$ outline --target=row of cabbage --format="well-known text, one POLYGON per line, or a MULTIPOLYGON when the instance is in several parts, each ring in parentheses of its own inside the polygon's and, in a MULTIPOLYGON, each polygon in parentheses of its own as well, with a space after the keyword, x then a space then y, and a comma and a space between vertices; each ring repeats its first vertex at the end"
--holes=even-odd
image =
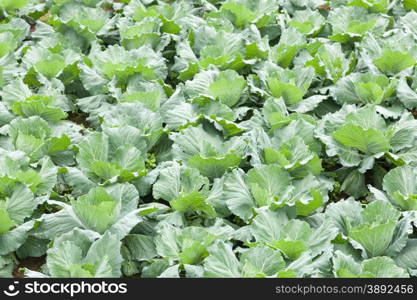
POLYGON ((27 277, 404 277, 417 276, 417 121, 414 116, 417 105, 417 1, 375 0, 228 0, 224 1, 80 0, 0 0, 0 276, 9 277, 21 260, 30 257, 47 257, 41 270, 24 270, 27 277))

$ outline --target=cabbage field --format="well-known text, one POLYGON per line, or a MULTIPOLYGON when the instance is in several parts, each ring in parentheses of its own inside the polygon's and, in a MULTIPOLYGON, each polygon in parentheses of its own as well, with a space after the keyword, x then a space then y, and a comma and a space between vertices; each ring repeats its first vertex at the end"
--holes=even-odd
POLYGON ((0 277, 188 277, 410 277, 417 275, 417 0, 83 0, 0 0, 0 277))

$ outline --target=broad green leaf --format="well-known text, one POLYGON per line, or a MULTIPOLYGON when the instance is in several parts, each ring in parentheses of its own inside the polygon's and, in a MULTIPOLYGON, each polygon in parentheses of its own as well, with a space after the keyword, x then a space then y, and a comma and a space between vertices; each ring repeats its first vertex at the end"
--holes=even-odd
POLYGON ((249 189, 247 185, 246 177, 241 169, 237 169, 230 173, 226 175, 226 177, 224 185, 222 198, 223 198, 231 212, 238 216, 246 221, 253 215, 254 209, 256 207, 255 202, 249 189))
POLYGON ((390 197, 390 201, 397 205, 405 210, 415 210, 417 207, 417 198, 416 196, 417 192, 416 179, 415 181, 416 175, 413 168, 408 166, 398 167, 390 171, 384 176, 383 183, 383 187, 390 197))
POLYGON ((192 212, 197 211, 201 211, 209 216, 214 217, 216 214, 214 210, 210 205, 205 202, 205 198, 198 192, 193 192, 184 196, 180 196, 176 199, 169 201, 173 209, 185 213, 190 211, 192 212))
POLYGON ((219 242, 209 248, 209 256, 205 259, 204 266, 205 270, 204 275, 206 277, 219 278, 236 278, 241 277, 241 267, 230 245, 223 242, 219 242))
POLYGON ((242 271, 244 277, 258 277, 271 276, 282 270, 285 267, 285 263, 282 257, 278 251, 275 251, 270 248, 263 246, 257 246, 248 250, 241 255, 240 262, 243 264, 242 271))
POLYGON ((208 88, 209 93, 216 98, 217 98, 223 103, 231 107, 235 105, 239 100, 246 85, 246 81, 243 77, 238 75, 235 71, 229 70, 220 73, 217 78, 208 88))
POLYGON ((416 259, 417 251, 416 253, 417 247, 417 240, 415 239, 408 239, 407 243, 400 253, 394 258, 395 261, 398 266, 403 268, 409 271, 411 276, 416 276, 417 268, 416 259))
POLYGON ((138 261, 148 260, 153 259, 156 255, 156 251, 154 239, 150 236, 138 234, 129 234, 124 240, 133 258, 138 261))
POLYGON ((389 75, 394 75, 400 72, 405 69, 413 66, 416 62, 414 58, 409 54, 394 50, 384 50, 379 58, 375 59, 374 62, 378 69, 382 72, 389 75))
POLYGON ((25 6, 30 1, 28 0, 0 0, 0 7, 6 10, 11 10, 20 8, 25 6))
POLYGON ((96 231, 100 233, 104 233, 116 220, 117 216, 117 204, 115 200, 107 193, 105 189, 97 187, 98 188, 91 189, 89 193, 80 197, 75 201, 71 203, 76 214, 87 228, 96 231))
POLYGON ((267 166, 262 166, 251 169, 247 174, 248 182, 252 194, 259 207, 260 206, 268 205, 276 201, 280 200, 280 196, 283 192, 290 182, 290 177, 288 173, 278 167, 273 165, 267 166))
POLYGON ((1 209, 0 212, 0 218, 1 222, 0 229, 0 234, 3 234, 9 231, 15 224, 13 221, 9 216, 6 210, 5 209, 1 209))
POLYGON ((365 129, 357 125, 350 123, 343 126, 337 130, 333 134, 333 138, 338 142, 345 146, 355 148, 359 150, 364 153, 368 153, 375 154, 381 152, 387 152, 389 149, 389 142, 387 138, 381 133, 373 128, 365 129))
POLYGON ((397 266, 391 258, 387 257, 377 257, 363 261, 363 270, 365 273, 369 273, 373 275, 372 277, 379 278, 384 278, 388 277, 393 278, 399 278, 410 277, 405 270, 397 266))
POLYGON ((265 208, 261 208, 258 212, 258 214, 253 220, 250 226, 250 230, 255 239, 259 241, 274 241, 279 240, 282 234, 283 227, 289 222, 288 217, 284 211, 282 210, 273 211, 269 209, 265 208))

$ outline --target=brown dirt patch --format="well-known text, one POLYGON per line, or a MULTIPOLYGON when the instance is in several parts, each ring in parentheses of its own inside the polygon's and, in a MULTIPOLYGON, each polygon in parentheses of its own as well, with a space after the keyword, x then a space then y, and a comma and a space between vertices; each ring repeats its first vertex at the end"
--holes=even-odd
POLYGON ((46 258, 47 257, 44 256, 40 257, 32 257, 26 258, 20 261, 13 271, 13 277, 16 278, 24 278, 24 274, 20 270, 20 268, 26 268, 35 271, 40 271, 41 266, 46 263, 46 258))

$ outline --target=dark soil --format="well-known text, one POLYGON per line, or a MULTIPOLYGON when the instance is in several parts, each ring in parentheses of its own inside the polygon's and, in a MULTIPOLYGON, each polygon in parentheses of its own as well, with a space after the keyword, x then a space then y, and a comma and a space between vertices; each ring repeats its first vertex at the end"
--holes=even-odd
POLYGON ((69 120, 79 125, 81 125, 85 127, 86 128, 90 128, 92 127, 90 123, 86 120, 88 116, 88 114, 81 112, 68 112, 67 120, 69 120))
POLYGON ((13 271, 13 277, 16 278, 24 278, 24 274, 20 270, 20 268, 26 268, 35 271, 40 271, 41 266, 45 263, 46 259, 45 255, 41 257, 31 257, 21 260, 18 265, 17 265, 13 271))

